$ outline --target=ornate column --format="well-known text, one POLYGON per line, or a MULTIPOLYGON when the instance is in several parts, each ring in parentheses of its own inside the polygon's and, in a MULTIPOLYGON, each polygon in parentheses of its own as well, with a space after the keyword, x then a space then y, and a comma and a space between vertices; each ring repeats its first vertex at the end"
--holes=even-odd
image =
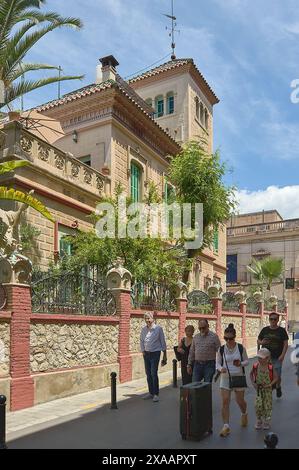
POLYGON ((7 300, 7 304, 6 308, 11 312, 10 335, 10 374, 11 378, 10 387, 10 410, 14 411, 33 406, 34 402, 34 382, 31 375, 30 358, 30 327, 31 305, 31 293, 29 284, 31 277, 31 263, 27 258, 15 252, 8 257, 0 257, 0 281, 6 290, 7 300))
POLYGON ((239 303, 240 307, 240 311, 242 314, 242 324, 241 329, 242 343, 245 348, 247 346, 246 327, 246 293, 243 291, 237 291, 235 295, 236 299, 239 303))
POLYGON ((187 286, 183 282, 179 281, 176 288, 176 300, 177 310, 179 313, 179 321, 178 342, 184 335, 184 331, 186 326, 187 306, 187 286))
POLYGON ((216 333, 221 339, 222 331, 222 321, 221 323, 222 315, 222 289, 219 283, 212 285, 208 289, 208 294, 212 302, 213 306, 214 315, 216 315, 216 333))
POLYGON ((132 380, 132 358, 130 354, 130 326, 131 308, 131 282, 132 276, 130 272, 122 266, 122 260, 118 259, 114 268, 108 271, 107 276, 107 283, 108 287, 116 298, 117 312, 120 319, 119 323, 118 356, 118 361, 120 370, 119 377, 120 382, 124 382, 132 380))

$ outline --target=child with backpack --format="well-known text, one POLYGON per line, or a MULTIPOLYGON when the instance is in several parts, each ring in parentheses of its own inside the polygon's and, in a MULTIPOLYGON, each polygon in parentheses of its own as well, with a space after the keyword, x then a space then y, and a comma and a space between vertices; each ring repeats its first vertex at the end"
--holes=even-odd
POLYGON ((278 379, 278 375, 276 374, 275 370, 270 362, 271 354, 269 350, 265 348, 261 348, 258 352, 258 362, 254 363, 250 375, 252 383, 257 392, 255 403, 256 418, 257 418, 255 429, 259 430, 262 429, 270 429, 271 418, 272 414, 272 388, 276 383, 278 379))

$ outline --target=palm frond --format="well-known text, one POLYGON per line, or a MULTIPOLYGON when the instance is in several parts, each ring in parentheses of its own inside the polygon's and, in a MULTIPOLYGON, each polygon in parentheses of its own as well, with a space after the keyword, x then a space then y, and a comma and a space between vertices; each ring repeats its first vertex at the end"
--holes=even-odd
POLYGON ((35 81, 27 81, 21 82, 15 85, 13 85, 7 94, 5 102, 5 105, 9 104, 17 98, 38 88, 54 83, 61 81, 71 80, 78 79, 80 80, 84 78, 84 76, 66 76, 60 77, 51 77, 35 81))
POLYGON ((29 194, 24 193, 18 190, 11 188, 0 186, 0 199, 5 200, 11 200, 26 204, 34 209, 40 213, 46 218, 52 222, 55 221, 52 215, 44 205, 38 200, 29 194))
POLYGON ((29 63, 21 63, 13 72, 13 74, 9 77, 11 81, 13 81, 17 80, 20 76, 24 75, 28 72, 30 71, 41 70, 53 69, 54 70, 59 70, 59 67, 50 65, 48 64, 41 64, 35 63, 37 64, 29 63))

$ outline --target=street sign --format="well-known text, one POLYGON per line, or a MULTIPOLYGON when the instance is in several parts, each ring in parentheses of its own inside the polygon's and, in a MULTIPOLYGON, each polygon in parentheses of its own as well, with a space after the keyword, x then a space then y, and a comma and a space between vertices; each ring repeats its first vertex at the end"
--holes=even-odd
POLYGON ((286 278, 285 281, 285 289, 294 289, 295 287, 295 279, 293 278, 286 278))

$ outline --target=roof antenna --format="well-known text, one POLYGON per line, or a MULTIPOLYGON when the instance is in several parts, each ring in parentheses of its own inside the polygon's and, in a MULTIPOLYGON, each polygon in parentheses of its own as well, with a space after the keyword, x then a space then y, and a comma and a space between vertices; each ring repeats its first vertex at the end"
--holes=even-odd
POLYGON ((172 39, 172 43, 171 44, 172 51, 171 60, 175 60, 176 59, 175 50, 174 33, 176 32, 180 33, 180 31, 175 29, 176 25, 177 27, 176 18, 173 12, 173 0, 171 0, 171 4, 172 10, 171 15, 166 14, 162 14, 165 16, 171 19, 172 21, 172 23, 171 28, 170 28, 166 26, 166 30, 171 30, 171 33, 170 31, 169 35, 172 39))

